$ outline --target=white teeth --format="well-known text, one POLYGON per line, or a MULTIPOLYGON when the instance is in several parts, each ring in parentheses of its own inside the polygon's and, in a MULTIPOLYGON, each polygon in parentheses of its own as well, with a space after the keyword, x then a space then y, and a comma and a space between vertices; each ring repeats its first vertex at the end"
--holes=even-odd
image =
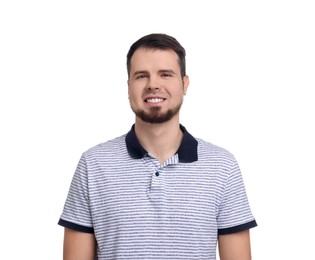
POLYGON ((158 103, 163 101, 163 99, 157 98, 153 98, 151 99, 147 99, 147 102, 150 103, 158 103))

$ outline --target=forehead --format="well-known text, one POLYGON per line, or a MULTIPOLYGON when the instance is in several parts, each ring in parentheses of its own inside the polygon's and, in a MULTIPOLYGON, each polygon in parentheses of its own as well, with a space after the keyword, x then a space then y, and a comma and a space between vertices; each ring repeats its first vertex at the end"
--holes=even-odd
POLYGON ((157 49, 140 48, 135 51, 135 52, 132 57, 130 62, 131 66, 131 71, 140 70, 152 69, 156 68, 163 69, 171 69, 173 70, 180 69, 178 58, 176 52, 170 49, 165 50, 157 49))

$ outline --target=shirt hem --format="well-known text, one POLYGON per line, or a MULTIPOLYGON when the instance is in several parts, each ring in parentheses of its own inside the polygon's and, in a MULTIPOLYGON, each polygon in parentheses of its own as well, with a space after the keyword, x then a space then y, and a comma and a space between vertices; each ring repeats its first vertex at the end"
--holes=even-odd
POLYGON ((64 227, 67 228, 78 231, 86 233, 89 233, 94 234, 94 229, 92 227, 88 227, 76 224, 62 219, 61 218, 58 222, 59 225, 64 227))
POLYGON ((232 227, 220 229, 218 229, 218 235, 224 235, 231 234, 239 232, 253 228, 257 226, 257 224, 255 220, 254 220, 247 223, 232 227))

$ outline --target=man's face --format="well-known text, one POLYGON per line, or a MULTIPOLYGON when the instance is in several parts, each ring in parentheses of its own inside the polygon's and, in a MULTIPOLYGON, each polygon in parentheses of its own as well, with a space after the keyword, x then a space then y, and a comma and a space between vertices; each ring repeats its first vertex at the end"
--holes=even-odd
POLYGON ((128 83, 128 94, 131 108, 138 118, 145 122, 152 123, 163 123, 175 117, 179 116, 179 111, 183 101, 183 98, 186 93, 187 88, 189 84, 189 80, 186 75, 182 80, 177 54, 172 50, 160 50, 139 48, 134 54, 131 59, 130 76, 128 83))

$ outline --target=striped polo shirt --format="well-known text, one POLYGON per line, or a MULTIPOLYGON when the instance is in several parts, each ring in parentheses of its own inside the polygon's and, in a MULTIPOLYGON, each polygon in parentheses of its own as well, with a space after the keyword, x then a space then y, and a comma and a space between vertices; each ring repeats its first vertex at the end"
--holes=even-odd
POLYGON ((159 260, 166 259, 190 260, 195 259, 216 259, 217 236, 237 232, 251 228, 257 225, 249 205, 241 173, 237 161, 229 151, 198 138, 194 138, 181 124, 180 127, 184 135, 177 153, 162 164, 142 147, 137 139, 133 125, 130 131, 126 134, 93 147, 82 154, 71 183, 69 192, 58 224, 65 227, 83 232, 94 233, 97 241, 97 249, 98 259, 122 259, 135 260, 144 259, 148 260, 153 259, 159 260))

